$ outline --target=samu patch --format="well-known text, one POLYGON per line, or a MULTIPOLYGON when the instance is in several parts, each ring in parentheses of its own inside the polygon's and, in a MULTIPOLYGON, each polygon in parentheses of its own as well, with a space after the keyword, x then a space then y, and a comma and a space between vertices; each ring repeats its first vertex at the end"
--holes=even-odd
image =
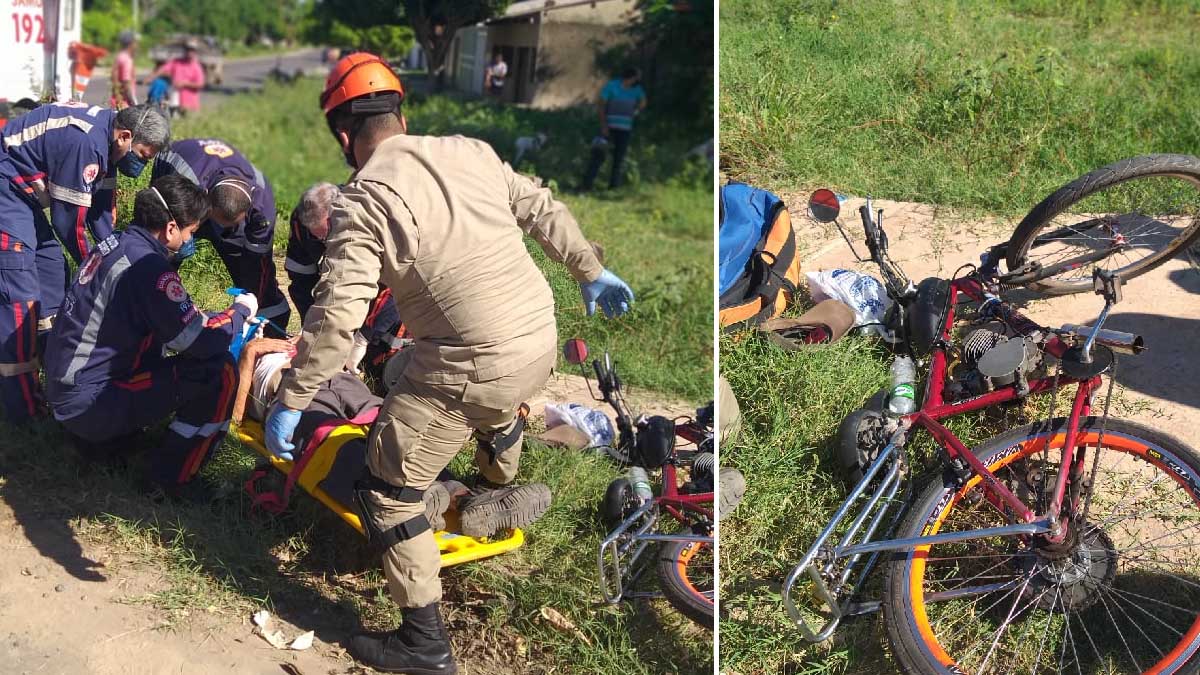
POLYGON ((187 298, 187 294, 177 273, 173 272, 164 272, 158 279, 156 283, 157 289, 165 294, 169 300, 176 303, 180 303, 187 298))
POLYGON ((94 182, 99 172, 99 166, 95 162, 84 167, 82 173, 82 177, 85 184, 89 185, 94 182))

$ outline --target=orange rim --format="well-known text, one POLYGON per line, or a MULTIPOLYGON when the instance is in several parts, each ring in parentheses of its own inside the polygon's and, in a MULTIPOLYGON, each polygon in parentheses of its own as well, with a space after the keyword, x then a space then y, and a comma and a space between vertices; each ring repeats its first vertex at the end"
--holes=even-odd
MULTIPOLYGON (((912 617, 919 634, 930 654, 942 665, 954 672, 964 672, 939 643, 930 625, 925 603, 922 582, 931 545, 914 548, 909 571, 909 598, 912 610, 912 617)), ((1109 429, 1105 435, 1105 448, 1129 453, 1140 457, 1161 470, 1165 475, 1170 476, 1187 492, 1195 503, 1200 504, 1200 498, 1174 470, 1162 461, 1162 455, 1133 437, 1109 429)), ((1182 636, 1174 649, 1144 673, 1162 673, 1189 648, 1195 649, 1195 643, 1200 635, 1200 611, 1189 630, 1182 636)), ((974 475, 947 502, 940 512, 929 520, 921 532, 922 536, 937 534, 946 518, 963 497, 981 482, 981 476, 974 475)), ((1021 446, 1021 450, 1006 454, 987 466, 990 472, 995 473, 1013 462, 1041 451, 1046 447, 1046 435, 1026 439, 1009 447, 1021 446)), ((1094 447, 1099 435, 1097 432, 1080 430, 1077 440, 1078 445, 1094 447)), ((1066 434, 1059 433, 1052 436, 1050 448, 1061 448, 1066 434)))
POLYGON ((692 582, 687 572, 688 566, 693 557, 706 545, 701 542, 694 542, 689 546, 682 548, 675 564, 678 575, 683 583, 689 591, 698 597, 703 598, 704 602, 710 605, 713 603, 712 599, 705 595, 703 591, 698 590, 692 582))

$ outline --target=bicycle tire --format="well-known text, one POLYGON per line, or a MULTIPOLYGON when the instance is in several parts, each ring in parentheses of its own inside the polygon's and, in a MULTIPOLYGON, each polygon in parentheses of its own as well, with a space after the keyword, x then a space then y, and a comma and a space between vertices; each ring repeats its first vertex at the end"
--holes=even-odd
MULTIPOLYGON (((699 625, 711 631, 714 627, 714 603, 712 598, 704 595, 704 589, 697 587, 688 571, 697 555, 706 550, 713 551, 711 544, 700 542, 665 542, 660 549, 657 568, 661 588, 665 597, 673 607, 699 625)), ((714 570, 705 575, 710 580, 706 583, 711 587, 714 570)), ((700 556, 713 562, 713 556, 700 556)))
MULTIPOLYGON (((1161 177, 1181 178, 1196 184, 1196 203, 1200 205, 1200 158, 1188 155, 1172 154, 1155 154, 1126 159, 1092 171, 1070 182, 1047 197, 1029 212, 1015 230, 1006 247, 1006 261, 1008 270, 1016 270, 1027 263, 1030 251, 1039 235, 1052 226, 1054 219, 1090 196, 1110 187, 1138 179, 1161 177)), ((1200 238, 1200 217, 1196 217, 1183 231, 1160 250, 1117 270, 1124 280, 1132 279, 1164 263, 1176 253, 1200 238)), ((1091 276, 1077 281, 1062 281, 1052 278, 1022 284, 1047 295, 1063 295, 1092 290, 1091 276)))
POLYGON ((629 480, 624 478, 617 478, 612 481, 607 488, 601 506, 601 516, 606 526, 611 530, 615 528, 634 511, 638 499, 629 480))
MULTIPOLYGON (((936 599, 926 603, 925 581, 916 577, 926 575, 928 566, 939 567, 942 561, 953 561, 948 566, 955 575, 970 573, 970 563, 962 562, 972 557, 989 559, 977 565, 989 564, 990 559, 1005 553, 1004 546, 996 547, 998 537, 985 540, 976 540, 980 547, 971 551, 975 555, 959 557, 942 557, 953 549, 926 546, 910 551, 897 552, 888 566, 884 583, 883 618, 894 657, 906 673, 923 675, 974 672, 970 665, 958 663, 944 648, 930 619, 929 605, 938 608, 936 599), (1001 551, 995 554, 977 555, 986 551, 1001 551)), ((1105 448, 1126 448, 1119 461, 1132 456, 1138 456, 1184 488, 1188 504, 1200 513, 1200 458, 1195 451, 1170 436, 1136 423, 1109 418, 1105 427, 1105 448)), ((1043 440, 1049 436, 1064 433, 1066 418, 1058 418, 1052 421, 1025 426, 995 437, 972 451, 999 477, 1011 467, 1014 473, 1025 466, 1019 461, 1040 455, 1043 440)), ((971 500, 963 497, 981 480, 974 476, 961 491, 953 486, 953 479, 948 476, 944 481, 935 481, 924 489, 909 511, 897 534, 898 538, 937 533, 947 521, 956 506, 963 504, 963 511, 972 509, 971 500)), ((1162 662, 1173 654, 1175 660, 1165 669, 1152 672, 1200 673, 1200 606, 1196 604, 1195 617, 1187 633, 1178 633, 1182 639, 1174 651, 1165 653, 1162 662)), ((1063 619, 1068 628, 1065 633, 1062 650, 1070 639, 1075 655, 1075 665, 1085 672, 1093 672, 1081 664, 1069 628, 1076 611, 1083 616, 1078 622, 1092 621, 1085 612, 1094 610, 1098 615, 1101 602, 1116 626, 1116 619, 1106 600, 1092 601, 1092 606, 1072 607, 1069 616, 1066 601, 1067 594, 1063 591, 1063 619)), ((1040 608, 1046 592, 1036 598, 1020 612, 1016 612, 1018 602, 1033 594, 1037 589, 1029 590, 1028 581, 1019 590, 1005 621, 1016 625, 1014 618, 1029 625, 1024 629, 1029 633, 1035 619, 1030 616, 1040 608)), ((1106 533, 1103 537, 1112 552, 1112 557, 1082 558, 1090 562, 1096 560, 1108 561, 1113 574, 1105 581, 1107 589, 1084 588, 1101 599, 1107 591, 1120 612, 1117 593, 1124 594, 1117 586, 1118 552, 1106 533)), ((964 617, 976 618, 982 622, 997 615, 988 613, 998 602, 987 609, 978 612, 978 605, 973 605, 970 612, 961 613, 949 612, 950 617, 944 632, 948 632, 950 626, 960 625, 964 617)), ((1089 451, 1095 447, 1095 434, 1100 428, 1100 419, 1090 417, 1080 421, 1080 436, 1090 442, 1089 451)), ((1042 650, 1039 646, 1037 653, 1039 659, 1023 667, 1012 663, 996 663, 997 672, 1043 672, 1039 667, 1042 650)), ((1060 583, 1051 604, 1045 630, 1047 634, 1054 618, 1055 602, 1063 588, 1074 594, 1074 589, 1060 583)), ((1007 545, 1027 541, 1016 536, 1000 540, 1007 545)), ((1044 568, 1033 572, 1031 567, 1026 576, 1029 580, 1038 579, 1044 568)), ((1110 642, 1100 642, 1107 648, 1119 650, 1118 641, 1114 637, 1110 642)), ((1004 631, 1003 624, 992 645, 994 650, 1004 631)), ((1121 562, 1137 561, 1138 555, 1131 558, 1126 554, 1121 562)), ((1060 657, 1059 669, 1075 672, 1076 668, 1065 668, 1060 657)), ((1193 610, 1188 607, 1184 620, 1191 619, 1193 610)), ((1091 642, 1091 647, 1103 661, 1095 642, 1091 642)), ((997 577, 968 577, 963 585, 977 578, 986 579, 997 577)), ((964 542, 957 544, 943 544, 942 547, 963 546, 964 542)), ((1091 635, 1085 623, 1083 630, 1091 641, 1091 635)), ((1097 622, 1092 629, 1098 631, 1104 627, 1097 622)), ((1005 562, 1001 562, 985 571, 990 572, 1005 562)), ((1132 663, 1139 663, 1130 649, 1132 663)), ((1008 556, 1017 561, 1017 552, 1008 556)), ((1193 526, 1188 526, 1179 532, 1189 531, 1193 526)), ((946 581, 960 581, 957 576, 946 581)), ((1126 639, 1118 630, 1122 643, 1126 639)), ((1021 563, 1016 561, 1016 568, 1021 569, 1021 563)), ((1118 672, 1129 672, 1119 667, 1118 672)), ((1016 586, 1017 580, 1008 583, 1016 586)), ((983 642, 987 643, 985 631, 983 642)))

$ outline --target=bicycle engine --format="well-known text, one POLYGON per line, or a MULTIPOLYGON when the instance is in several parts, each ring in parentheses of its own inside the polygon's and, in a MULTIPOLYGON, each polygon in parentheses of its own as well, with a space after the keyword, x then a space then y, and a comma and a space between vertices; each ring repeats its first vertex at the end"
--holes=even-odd
POLYGON ((1038 341, 1015 332, 1004 323, 997 321, 986 321, 972 325, 966 334, 958 351, 958 358, 950 364, 943 397, 948 403, 985 394, 998 388, 1015 385, 1020 396, 1028 392, 1028 381, 1044 364, 1042 348, 1038 341))

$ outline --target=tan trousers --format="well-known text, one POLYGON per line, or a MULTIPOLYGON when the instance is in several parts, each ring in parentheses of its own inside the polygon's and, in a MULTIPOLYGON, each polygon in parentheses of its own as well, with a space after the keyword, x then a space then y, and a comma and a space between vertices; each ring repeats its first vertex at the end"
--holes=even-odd
MULTIPOLYGON (((447 385, 415 382, 403 376, 389 392, 368 442, 367 464, 374 475, 395 486, 426 490, 475 432, 489 433, 511 429, 519 406, 539 392, 553 371, 558 350, 552 350, 519 372, 490 381, 447 385)), ((432 531, 426 531, 387 550, 383 556, 383 565, 393 599, 401 607, 421 607, 440 600, 442 592, 439 576, 440 556, 432 531)), ((373 491, 368 494, 377 527, 384 531, 424 513, 423 502, 408 503, 397 501, 373 491)), ((511 483, 518 469, 521 438, 492 464, 489 453, 477 449, 475 459, 483 476, 494 483, 511 483)))

